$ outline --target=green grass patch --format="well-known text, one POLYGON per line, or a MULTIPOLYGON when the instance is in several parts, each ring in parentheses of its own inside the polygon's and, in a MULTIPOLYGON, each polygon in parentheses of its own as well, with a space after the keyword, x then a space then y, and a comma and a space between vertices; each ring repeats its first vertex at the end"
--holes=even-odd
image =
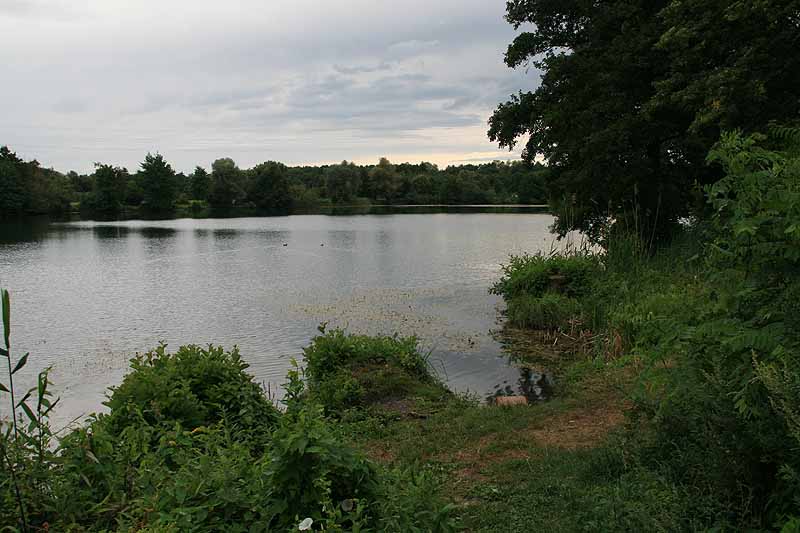
POLYGON ((370 336, 349 334, 342 330, 336 329, 318 335, 304 351, 305 370, 310 397, 324 407, 327 413, 341 415, 349 409, 370 407, 406 410, 414 403, 436 401, 450 393, 433 374, 426 355, 419 350, 417 339, 413 337, 405 338, 394 336, 370 336))
POLYGON ((543 330, 551 330, 566 326, 572 320, 580 320, 581 310, 580 303, 575 299, 558 293, 548 292, 540 296, 526 295, 520 295, 509 300, 506 314, 509 323, 516 327, 543 330))

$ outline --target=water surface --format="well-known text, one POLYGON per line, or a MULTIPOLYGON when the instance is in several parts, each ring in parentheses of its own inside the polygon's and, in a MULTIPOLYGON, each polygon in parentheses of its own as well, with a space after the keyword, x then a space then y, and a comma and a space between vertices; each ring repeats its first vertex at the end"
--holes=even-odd
POLYGON ((282 382, 292 357, 298 358, 322 320, 357 332, 417 334, 441 376, 453 389, 473 392, 484 397, 506 387, 517 388, 521 372, 507 364, 507 354, 490 333, 497 325, 500 299, 487 293, 509 254, 550 248, 554 239, 548 230, 552 217, 541 212, 493 212, 402 214, 342 216, 309 215, 280 217, 101 222, 34 222, 0 223, 0 285, 12 291, 14 352, 30 351, 29 371, 51 365, 61 404, 55 418, 60 423, 99 409, 106 388, 119 382, 132 355, 166 341, 172 348, 186 343, 238 345, 256 378, 274 389, 282 382))

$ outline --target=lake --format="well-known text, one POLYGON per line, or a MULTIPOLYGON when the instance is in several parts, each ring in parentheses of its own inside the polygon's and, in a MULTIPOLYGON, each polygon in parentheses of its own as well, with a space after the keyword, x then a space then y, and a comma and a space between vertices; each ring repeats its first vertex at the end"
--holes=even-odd
POLYGON ((487 292, 510 253, 551 249, 554 239, 548 229, 554 218, 548 214, 531 210, 494 210, 487 212, 404 213, 345 216, 307 215, 250 218, 55 222, 43 221, 0 223, 0 285, 12 292, 12 347, 17 355, 32 352, 23 379, 30 383, 34 371, 51 365, 55 389, 62 399, 54 418, 55 426, 100 409, 106 387, 119 383, 132 355, 166 342, 174 348, 187 343, 238 345, 257 380, 278 391, 293 356, 299 359, 322 321, 354 332, 416 334, 439 374, 452 389, 485 396, 529 378, 508 363, 508 355, 492 331, 498 328, 501 300, 487 292))

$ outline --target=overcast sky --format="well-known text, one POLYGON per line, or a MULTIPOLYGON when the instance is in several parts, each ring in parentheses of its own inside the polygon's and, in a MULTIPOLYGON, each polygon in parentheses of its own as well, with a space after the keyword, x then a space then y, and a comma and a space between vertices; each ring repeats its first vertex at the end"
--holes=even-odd
POLYGON ((190 171, 197 164, 208 167, 215 158, 231 157, 243 168, 269 159, 293 164, 337 162, 346 159, 366 163, 384 156, 395 162, 427 160, 442 165, 516 157, 488 142, 486 122, 496 104, 520 89, 530 90, 540 82, 537 71, 513 71, 502 64, 503 53, 516 32, 503 20, 505 0, 0 0, 0 145, 7 144, 21 156, 60 170, 89 171, 96 160, 136 169, 147 152, 161 151, 177 170, 190 171))

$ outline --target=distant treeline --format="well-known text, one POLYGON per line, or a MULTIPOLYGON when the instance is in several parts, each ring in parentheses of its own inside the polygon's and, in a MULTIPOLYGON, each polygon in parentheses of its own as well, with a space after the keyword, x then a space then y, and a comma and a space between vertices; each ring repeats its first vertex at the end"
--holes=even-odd
POLYGON ((96 163, 93 174, 63 173, 44 168, 36 161, 23 161, 5 145, 0 150, 0 215, 34 213, 62 212, 77 208, 83 211, 113 213, 132 207, 156 211, 168 211, 180 206, 207 206, 215 208, 244 207, 281 210, 311 208, 330 205, 375 204, 387 205, 406 204, 452 204, 547 203, 544 185, 547 168, 539 163, 503 162, 450 166, 443 170, 430 163, 394 165, 384 158, 374 165, 358 165, 346 161, 333 165, 290 167, 278 162, 268 161, 247 169, 240 169, 232 159, 224 158, 214 161, 209 171, 199 166, 189 175, 175 171, 161 154, 147 154, 138 171, 132 173, 118 166, 96 163))

